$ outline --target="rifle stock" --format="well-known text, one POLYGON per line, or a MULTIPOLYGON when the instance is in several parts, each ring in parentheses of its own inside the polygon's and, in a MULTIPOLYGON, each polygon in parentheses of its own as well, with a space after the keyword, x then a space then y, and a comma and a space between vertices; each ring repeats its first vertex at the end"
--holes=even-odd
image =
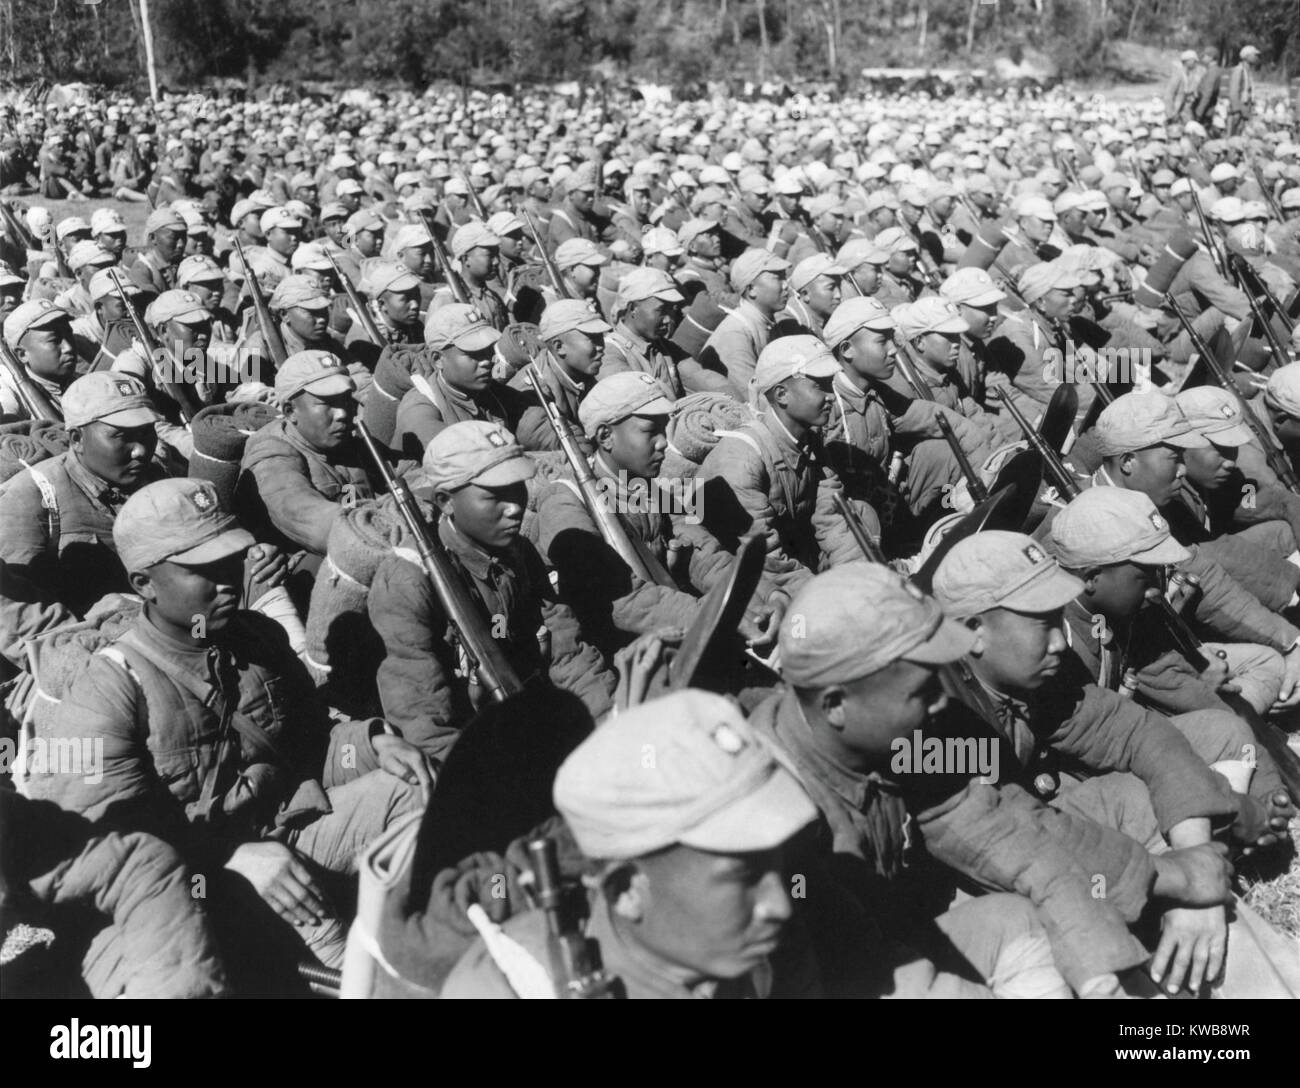
MULTIPOLYGON (((183 368, 179 367, 170 351, 160 344, 149 329, 130 298, 116 268, 112 268, 109 273, 115 289, 132 323, 134 330, 147 357, 147 381, 153 380, 155 363, 163 356, 168 365, 176 372, 184 375, 183 368)), ((187 427, 202 407, 192 387, 184 382, 178 383, 165 379, 161 383, 165 392, 177 405, 187 427)))
POLYGON ((483 624, 475 602, 454 568, 437 534, 431 532, 407 484, 394 473, 365 424, 357 420, 356 432, 394 501, 411 538, 424 570, 448 617, 469 667, 471 683, 480 683, 493 701, 500 702, 524 689, 522 683, 483 624))
POLYGON ((560 298, 567 298, 572 297, 564 284, 562 276, 551 255, 542 240, 530 212, 527 208, 521 208, 522 213, 531 235, 548 274, 552 287, 560 298))
POLYGON ((1079 483, 1065 466, 1057 451, 1047 444, 1015 404, 1005 389, 996 388, 991 391, 1004 405, 1021 430, 1029 444, 1043 459, 1044 464, 1053 478, 1056 488, 1067 501, 1077 496, 1081 490, 1079 483))
POLYGON ((63 423, 62 413, 53 405, 45 391, 32 380, 25 368, 4 339, 0 336, 0 365, 9 372, 17 394, 29 416, 34 420, 42 420, 63 423))

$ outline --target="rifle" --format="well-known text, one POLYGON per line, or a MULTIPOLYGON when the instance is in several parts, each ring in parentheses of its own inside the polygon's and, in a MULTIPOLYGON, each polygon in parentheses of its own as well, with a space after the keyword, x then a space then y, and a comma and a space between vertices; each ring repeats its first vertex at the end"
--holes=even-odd
POLYGON ((528 844, 536 903, 545 912, 551 976, 555 984, 556 997, 570 999, 596 999, 617 997, 616 984, 604 971, 598 943, 584 934, 582 920, 573 908, 574 897, 561 882, 556 841, 548 836, 530 840, 528 844))
POLYGON ((1264 327, 1263 333, 1276 357, 1279 365, 1286 365, 1289 360, 1288 354, 1277 338, 1276 330, 1265 320, 1259 300, 1261 295, 1270 306, 1274 315, 1281 321, 1289 336, 1294 330, 1294 321, 1259 274, 1241 254, 1233 253, 1230 258, 1230 264, 1241 288, 1247 295, 1257 319, 1264 327))
POLYGON ((1189 192, 1192 198, 1194 208, 1205 244, 1220 275, 1226 280, 1231 278, 1223 254, 1214 238, 1201 204, 1199 196, 1193 183, 1189 188, 1189 192))
MULTIPOLYGON (((155 363, 162 355, 173 372, 184 376, 183 367, 178 367, 169 350, 159 344, 132 302, 116 268, 110 268, 110 277, 127 313, 130 318, 137 337, 147 357, 147 374, 153 376, 155 363)), ((203 406, 199 403, 192 387, 183 382, 179 384, 164 377, 161 383, 164 390, 177 405, 185 424, 189 425, 203 406)))
POLYGON ((488 214, 477 191, 473 186, 469 177, 461 168, 458 172, 468 191, 468 198, 479 218, 486 222, 488 214))
POLYGON ((357 434, 391 495, 420 559, 420 563, 453 627, 455 640, 466 661, 471 685, 481 685, 493 701, 500 702, 524 689, 521 681, 485 627, 474 600, 460 578, 436 533, 431 532, 407 484, 393 472, 365 424, 359 420, 355 424, 357 434))
POLYGON ((880 565, 888 565, 888 560, 877 542, 871 540, 860 520, 850 506, 843 493, 838 490, 832 493, 832 502, 837 512, 845 522, 852 536, 867 560, 880 565))
POLYGON ((368 338, 377 346, 382 347, 387 342, 375 322, 373 315, 348 277, 344 274, 333 253, 326 249, 326 254, 345 291, 351 306, 368 338))
POLYGON ((574 474, 583 502, 606 544, 616 552, 637 578, 646 583, 675 587, 675 582, 655 556, 631 538, 616 513, 606 506, 589 463, 579 447, 572 429, 541 381, 535 364, 531 364, 523 371, 525 379, 534 390, 574 474))
MULTIPOLYGON (((988 491, 963 450, 951 424, 943 414, 941 406, 936 406, 936 424, 942 436, 949 445, 961 471, 966 478, 971 496, 978 504, 988 497, 988 491)), ((914 367, 910 356, 911 346, 905 342, 897 356, 898 367, 918 398, 935 403, 933 392, 914 367)))
POLYGON ((441 240, 435 230, 432 218, 426 210, 421 210, 420 213, 431 239, 431 247, 440 272, 456 303, 470 305, 468 292, 463 281, 452 266, 450 258, 441 240))
POLYGON ((1179 320, 1190 339, 1192 348, 1203 361, 1213 380, 1235 398, 1244 421, 1250 428, 1261 448, 1270 467, 1286 488, 1294 494, 1300 494, 1300 482, 1285 453, 1255 415, 1231 376, 1227 374, 1196 329, 1186 312, 1172 295, 1166 295, 1165 303, 1179 320))
POLYGON ((31 419, 63 423, 62 413, 55 407, 45 391, 32 380, 26 369, 18 359, 4 338, 0 335, 0 366, 9 372, 19 399, 31 419))
POLYGON ((12 208, 7 202, 0 200, 0 213, 14 241, 28 250, 39 250, 43 248, 27 227, 19 221, 12 208))
POLYGON ((1043 460, 1043 464, 1051 475, 1058 492, 1068 501, 1076 497, 1082 490, 1078 481, 1066 467, 1058 452, 1047 443, 1015 404, 1007 391, 1001 388, 995 388, 990 392, 1001 401, 1022 431, 1031 448, 1035 450, 1043 460))
POLYGON ((1266 183, 1256 157, 1251 158, 1251 168, 1256 181, 1272 213, 1273 217, 1280 222, 1284 221, 1282 210, 1274 194, 1273 188, 1266 183))
POLYGON ((522 213, 551 282, 552 287, 560 298, 570 298, 571 296, 564 284, 562 276, 552 257, 543 243, 531 214, 527 208, 521 208, 522 213))
POLYGON ((233 239, 234 249, 243 268, 256 319, 276 368, 283 366, 288 354, 280 330, 259 282, 248 260, 242 244, 237 235, 233 239))

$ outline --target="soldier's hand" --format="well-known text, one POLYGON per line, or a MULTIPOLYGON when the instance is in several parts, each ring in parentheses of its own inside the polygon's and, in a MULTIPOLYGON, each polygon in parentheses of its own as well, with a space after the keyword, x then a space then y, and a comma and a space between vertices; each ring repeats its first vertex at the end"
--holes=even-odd
POLYGON ((1156 869, 1156 878, 1153 892, 1158 897, 1168 899, 1183 906, 1212 906, 1228 902, 1232 896, 1230 882, 1233 870, 1227 856, 1229 847, 1219 842, 1211 842, 1152 856, 1156 869))
POLYGON ((1239 690, 1239 686, 1233 683, 1230 677, 1226 660, 1215 655, 1209 655, 1209 660, 1205 669, 1201 671, 1200 678, 1213 689, 1225 693, 1235 693, 1239 690))
POLYGON ((784 594, 773 594, 769 600, 755 607, 743 616, 738 627, 739 633, 746 641, 746 645, 761 652, 765 651, 775 645, 789 601, 784 594))
POLYGON ((1300 704, 1300 651, 1294 647, 1283 655, 1284 672, 1282 684, 1279 694, 1271 709, 1274 712, 1294 708, 1300 704))
POLYGON ((1175 908, 1168 910, 1162 918, 1160 940, 1152 960, 1150 969, 1153 980, 1173 994, 1184 984, 1191 993, 1196 993, 1203 983, 1212 983, 1220 976, 1225 959, 1227 944, 1227 921, 1224 906, 1191 909, 1175 908))
POLYGON ((666 644, 680 642, 681 632, 645 633, 615 654, 614 662, 618 678, 614 698, 614 713, 618 712, 640 704, 646 700, 657 675, 667 664, 665 653, 666 644))
POLYGON ((419 748, 402 738, 394 735, 381 733, 373 737, 371 743, 379 762, 381 769, 408 783, 419 785, 424 803, 428 804, 436 778, 436 773, 429 759, 419 748))
POLYGON ((288 568, 287 558, 275 545, 260 543, 249 549, 247 560, 248 569, 252 580, 268 587, 275 587, 283 584, 288 568))
POLYGON ((293 850, 281 843, 268 841, 242 844, 224 866, 247 879, 258 895, 286 920, 295 925, 319 925, 329 913, 324 897, 309 869, 293 850))

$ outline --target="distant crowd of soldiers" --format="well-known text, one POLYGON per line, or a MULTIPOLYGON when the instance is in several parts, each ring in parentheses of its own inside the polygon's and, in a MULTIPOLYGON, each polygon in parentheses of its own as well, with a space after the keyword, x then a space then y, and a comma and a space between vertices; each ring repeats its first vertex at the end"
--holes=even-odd
POLYGON ((439 94, 278 103, 171 94, 152 104, 113 94, 54 109, 23 98, 0 113, 0 663, 9 764, 0 837, 6 994, 599 997, 1300 995, 1293 947, 1242 901, 1233 868, 1243 857, 1266 880, 1292 861, 1300 694, 1300 305, 1300 147, 1293 113, 1257 92, 1247 46, 1224 99, 1190 52, 1161 101, 1122 106, 1072 95, 665 103, 439 94))

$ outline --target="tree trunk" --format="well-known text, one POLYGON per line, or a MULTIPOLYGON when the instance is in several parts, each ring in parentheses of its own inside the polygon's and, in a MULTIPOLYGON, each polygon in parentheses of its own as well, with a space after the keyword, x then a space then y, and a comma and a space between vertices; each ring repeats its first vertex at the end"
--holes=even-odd
POLYGON ((920 0, 918 15, 918 52, 923 55, 926 48, 928 24, 928 0, 920 0))
POLYGON ((982 0, 970 0, 970 6, 967 27, 965 51, 967 55, 972 54, 976 23, 978 10, 982 0))
POLYGON ((1134 37, 1136 30, 1138 19, 1142 9, 1142 0, 1134 0, 1127 35, 1130 40, 1134 37))
POLYGON ((766 11, 765 0, 756 0, 756 4, 759 27, 760 41, 759 74, 760 83, 766 80, 769 44, 766 22, 766 11))

